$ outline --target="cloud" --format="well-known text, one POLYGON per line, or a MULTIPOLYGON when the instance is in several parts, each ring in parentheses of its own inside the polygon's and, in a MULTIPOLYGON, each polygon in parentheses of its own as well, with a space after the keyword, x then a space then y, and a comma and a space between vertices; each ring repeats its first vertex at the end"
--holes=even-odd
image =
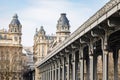
MULTIPOLYGON (((71 29, 72 32, 76 29, 81 25, 83 21, 85 21, 87 17, 85 15, 86 13, 91 12, 91 9, 85 7, 81 4, 76 4, 69 2, 66 0, 67 1, 62 0, 58 2, 59 1, 50 1, 44 0, 46 1, 42 0, 44 1, 37 1, 39 2, 35 1, 38 3, 33 2, 29 2, 31 3, 31 6, 29 6, 26 8, 24 8, 21 12, 21 10, 17 12, 20 14, 21 22, 23 26, 23 44, 26 45, 33 45, 33 37, 35 32, 35 28, 40 28, 40 26, 44 26, 45 29, 47 34, 53 34, 51 33, 55 34, 56 30, 56 27, 57 21, 59 18, 61 13, 67 13, 67 16, 70 21, 71 29), (27 37, 29 38, 26 38, 27 37)), ((89 14, 86 15, 89 16, 89 14)))
MULTIPOLYGON (((57 21, 59 18, 61 13, 67 13, 67 16, 70 22, 71 28, 71 32, 73 32, 75 30, 84 22, 92 15, 95 10, 94 10, 90 7, 88 7, 85 5, 81 3, 76 1, 76 2, 68 0, 34 0, 36 1, 32 0, 27 0, 27 6, 21 9, 16 10, 17 14, 18 12, 19 19, 23 27, 22 26, 23 32, 23 39, 22 41, 23 45, 28 46, 32 46, 33 44, 33 37, 35 32, 35 28, 40 28, 40 26, 44 26, 44 30, 45 29, 47 34, 53 34, 51 33, 55 34, 57 21)), ((13 11, 11 11, 11 13, 9 15, 5 15, 10 17, 10 18, 6 17, 4 21, 2 18, 2 20, 0 19, 1 22, 5 23, 5 22, 9 23, 11 19, 11 14, 12 15, 13 15, 13 11)), ((4 24, 3 24, 1 25, 6 25, 4 24)))
MULTIPOLYGON (((37 5, 32 5, 31 7, 25 8, 22 12, 23 16, 22 14, 22 17, 29 21, 30 20, 37 23, 35 24, 38 25, 44 25, 42 26, 46 25, 50 26, 52 24, 55 25, 51 27, 56 27, 56 25, 57 21, 60 16, 60 13, 64 12, 68 14, 68 16, 67 14, 69 20, 70 20, 70 23, 72 19, 69 19, 69 18, 73 18, 74 19, 73 22, 75 19, 75 22, 79 21, 80 24, 86 16, 84 16, 87 12, 88 17, 89 15, 88 11, 89 12, 91 12, 91 9, 87 8, 81 6, 81 4, 76 4, 65 1, 62 1, 64 0, 57 2, 59 1, 48 1, 44 0, 46 1, 41 1, 37 2, 37 5), (81 19, 80 22, 78 18, 82 18, 81 19), (77 6, 77 9, 75 9, 76 7, 74 6, 77 6), (78 17, 79 15, 81 17, 78 17), (50 25, 48 25, 49 23, 50 25)), ((50 31, 47 32, 50 33, 50 31)), ((38 27, 37 25, 36 27, 38 27)))

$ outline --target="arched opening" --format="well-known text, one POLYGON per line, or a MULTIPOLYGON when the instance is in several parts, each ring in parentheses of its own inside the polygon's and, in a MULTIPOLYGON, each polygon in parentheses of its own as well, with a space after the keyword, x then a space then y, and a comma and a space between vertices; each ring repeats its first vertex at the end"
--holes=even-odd
POLYGON ((109 64, 108 62, 109 72, 108 71, 109 74, 109 79, 119 80, 120 78, 120 66, 119 68, 120 64, 120 51, 119 53, 120 47, 120 30, 117 31, 113 33, 109 36, 108 43, 109 49, 111 54, 109 54, 109 64))

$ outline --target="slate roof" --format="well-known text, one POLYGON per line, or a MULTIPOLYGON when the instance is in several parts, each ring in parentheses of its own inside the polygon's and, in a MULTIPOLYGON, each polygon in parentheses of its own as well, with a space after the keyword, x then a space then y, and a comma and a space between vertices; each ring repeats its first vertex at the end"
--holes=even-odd
POLYGON ((13 17, 13 18, 10 24, 13 25, 20 25, 20 20, 19 22, 18 17, 16 13, 13 17))

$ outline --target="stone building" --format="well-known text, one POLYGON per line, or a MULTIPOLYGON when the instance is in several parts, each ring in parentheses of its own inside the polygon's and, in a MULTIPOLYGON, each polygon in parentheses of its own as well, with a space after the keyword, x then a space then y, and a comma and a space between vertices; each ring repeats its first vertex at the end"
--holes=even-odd
POLYGON ((29 70, 30 68, 30 70, 34 68, 33 53, 33 48, 31 47, 23 47, 22 52, 24 56, 25 60, 25 66, 29 67, 28 68, 29 70))
POLYGON ((23 80, 34 80, 34 77, 31 76, 35 74, 31 73, 34 71, 34 67, 33 54, 33 48, 31 47, 23 47, 22 51, 23 55, 22 60, 24 60, 24 69, 23 76, 23 80))
MULTIPOLYGON (((52 35, 50 36, 46 35, 46 33, 42 25, 41 27, 38 31, 36 28, 36 32, 34 36, 34 41, 33 52, 35 64, 36 66, 37 62, 42 61, 42 59, 46 57, 52 50, 54 50, 55 47, 59 46, 60 42, 64 41, 70 34, 70 27, 69 20, 67 18, 65 13, 62 13, 58 21, 56 28, 56 35, 52 35)), ((35 80, 41 80, 38 78, 40 78, 39 74, 39 70, 35 67, 35 80)))
POLYGON ((34 43, 33 50, 35 63, 36 61, 40 61, 52 51, 54 47, 60 44, 60 42, 64 41, 70 34, 70 27, 69 20, 67 18, 65 13, 62 13, 58 21, 56 28, 56 35, 52 35, 50 36, 46 35, 46 33, 42 25, 38 31, 36 28, 36 32, 34 36, 34 43))
POLYGON ((22 50, 21 39, 22 31, 21 33, 22 27, 22 26, 19 20, 18 21, 18 17, 16 13, 13 17, 13 18, 9 25, 9 29, 8 30, 2 29, 0 31, 0 80, 22 80, 22 68, 23 70, 22 62, 23 64, 22 59, 22 50))

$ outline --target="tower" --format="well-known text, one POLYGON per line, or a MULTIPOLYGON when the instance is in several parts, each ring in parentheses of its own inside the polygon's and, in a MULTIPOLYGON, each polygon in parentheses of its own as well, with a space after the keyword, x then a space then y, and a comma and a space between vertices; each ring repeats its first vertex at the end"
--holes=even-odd
POLYGON ((13 41, 12 40, 13 44, 21 44, 21 37, 22 33, 21 32, 22 26, 19 20, 18 21, 18 17, 16 13, 13 17, 13 18, 10 24, 9 25, 9 31, 7 32, 9 32, 11 37, 13 41))
POLYGON ((19 20, 18 21, 18 17, 16 13, 13 17, 13 18, 9 25, 9 30, 2 30, 0 33, 1 38, 0 41, 0 65, 1 63, 0 68, 0 73, 6 73, 1 76, 0 75, 0 80, 24 80, 21 78, 23 78, 22 76, 24 67, 23 60, 22 50, 21 39, 21 29, 22 27, 19 20), (5 77, 1 77, 3 76, 4 76, 5 77), (3 57, 5 58, 2 58, 3 57), (2 67, 3 66, 5 67, 2 67))
POLYGON ((42 60, 47 54, 48 41, 47 41, 46 37, 46 33, 42 25, 38 31, 36 28, 36 32, 34 38, 34 56, 35 54, 34 58, 35 62, 39 60, 42 60))
POLYGON ((70 27, 69 20, 67 18, 65 13, 62 13, 61 16, 58 21, 57 26, 56 36, 57 38, 57 43, 58 43, 65 40, 70 34, 70 27))
MULTIPOLYGON (((43 27, 41 25, 41 27, 38 31, 36 28, 36 32, 34 38, 34 44, 33 49, 34 53, 33 51, 34 56, 34 60, 36 63, 34 64, 38 64, 40 60, 41 62, 42 60, 42 59, 46 57, 53 49, 54 51, 55 46, 59 44, 60 42, 65 40, 70 34, 70 29, 69 20, 67 18, 65 13, 62 13, 61 16, 58 21, 57 25, 56 36, 52 35, 46 35, 46 33, 43 27)), ((41 77, 37 75, 39 75, 39 70, 36 66, 35 70, 36 74, 35 72, 36 77, 35 75, 35 80, 39 80, 40 78, 38 77, 41 77)))

